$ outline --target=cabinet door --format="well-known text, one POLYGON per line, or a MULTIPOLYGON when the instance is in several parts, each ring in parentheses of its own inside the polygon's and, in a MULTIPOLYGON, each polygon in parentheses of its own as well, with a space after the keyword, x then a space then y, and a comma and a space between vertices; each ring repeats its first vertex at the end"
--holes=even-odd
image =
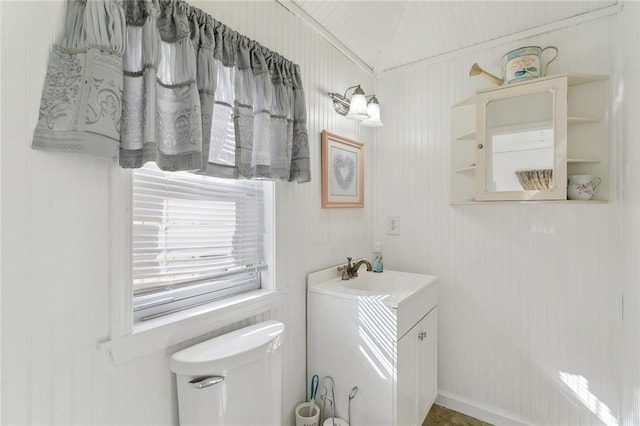
POLYGON ((416 407, 417 390, 416 387, 416 364, 417 360, 416 355, 418 344, 417 324, 399 340, 397 346, 397 358, 396 401, 396 426, 413 426, 418 424, 418 419, 416 407))
POLYGON ((512 87, 501 88, 479 93, 477 97, 477 139, 476 200, 543 200, 566 199, 567 165, 567 75, 517 84, 512 87))
POLYGON ((396 396, 397 400, 396 409, 396 426, 418 426, 422 424, 437 395, 437 307, 424 316, 398 343, 397 352, 397 381, 396 396))
POLYGON ((423 421, 431 407, 437 396, 437 308, 434 308, 431 312, 420 321, 417 326, 418 345, 417 346, 417 372, 416 376, 418 380, 417 387, 418 392, 417 405, 417 412, 419 424, 423 421))

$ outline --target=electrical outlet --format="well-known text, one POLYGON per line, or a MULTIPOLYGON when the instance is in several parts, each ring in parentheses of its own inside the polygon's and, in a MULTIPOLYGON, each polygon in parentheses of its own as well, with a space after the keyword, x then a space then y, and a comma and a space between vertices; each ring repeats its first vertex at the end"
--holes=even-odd
POLYGON ((400 235, 399 220, 399 216, 388 216, 387 219, 387 235, 400 235))

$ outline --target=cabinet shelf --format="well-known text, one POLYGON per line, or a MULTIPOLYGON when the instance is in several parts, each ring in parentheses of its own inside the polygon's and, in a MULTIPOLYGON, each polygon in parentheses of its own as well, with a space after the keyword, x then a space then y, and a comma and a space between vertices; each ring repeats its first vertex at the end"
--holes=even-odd
MULTIPOLYGON (((525 86, 534 82, 542 82, 552 80, 561 77, 567 77, 567 86, 570 87, 602 81, 610 79, 607 75, 576 74, 561 74, 556 75, 527 80, 515 83, 511 83, 507 85, 479 90, 476 94, 492 91, 508 89, 519 86, 525 86)), ((452 106, 458 106, 473 103, 473 95, 467 97, 452 106)))
POLYGON ((567 118, 567 123, 568 125, 572 125, 590 123, 595 123, 600 121, 598 118, 592 117, 570 116, 568 117, 567 118))
POLYGON ((459 206, 492 205, 515 204, 592 204, 605 204, 609 203, 605 200, 590 199, 592 200, 523 200, 515 201, 511 200, 507 201, 454 201, 450 202, 450 206, 459 206))
POLYGON ((567 160, 567 164, 595 164, 600 163, 600 161, 595 159, 586 159, 572 158, 568 158, 567 160))
POLYGON ((454 109, 456 107, 462 106, 475 104, 475 94, 473 94, 466 97, 453 105, 454 109))
MULTIPOLYGON (((567 75, 568 79, 568 86, 570 87, 583 84, 594 83, 600 81, 608 80, 610 78, 606 75, 602 75, 580 74, 570 74, 572 75, 567 75)), ((549 78, 554 78, 552 77, 546 77, 549 78)))
POLYGON ((465 173, 472 174, 475 172, 476 166, 474 165, 475 166, 470 166, 462 168, 455 170, 455 173, 465 173))
POLYGON ((456 137, 456 140, 474 140, 476 135, 476 131, 474 130, 469 132, 468 132, 456 137))

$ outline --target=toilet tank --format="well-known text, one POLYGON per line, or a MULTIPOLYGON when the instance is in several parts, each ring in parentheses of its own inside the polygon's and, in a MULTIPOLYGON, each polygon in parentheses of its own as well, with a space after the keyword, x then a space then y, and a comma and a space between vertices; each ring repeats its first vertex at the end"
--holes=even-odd
POLYGON ((281 426, 282 376, 282 356, 280 347, 282 342, 284 327, 282 323, 274 320, 263 322, 222 335, 172 354, 170 361, 170 368, 176 375, 180 425, 253 425, 281 426))

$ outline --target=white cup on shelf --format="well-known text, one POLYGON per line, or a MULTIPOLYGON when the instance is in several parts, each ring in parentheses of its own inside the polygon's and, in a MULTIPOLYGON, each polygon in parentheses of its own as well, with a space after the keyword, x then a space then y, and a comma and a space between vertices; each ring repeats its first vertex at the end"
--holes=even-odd
POLYGON ((600 184, 601 180, 599 177, 591 175, 571 175, 568 179, 567 195, 569 200, 590 200, 593 196, 597 188, 600 184))

